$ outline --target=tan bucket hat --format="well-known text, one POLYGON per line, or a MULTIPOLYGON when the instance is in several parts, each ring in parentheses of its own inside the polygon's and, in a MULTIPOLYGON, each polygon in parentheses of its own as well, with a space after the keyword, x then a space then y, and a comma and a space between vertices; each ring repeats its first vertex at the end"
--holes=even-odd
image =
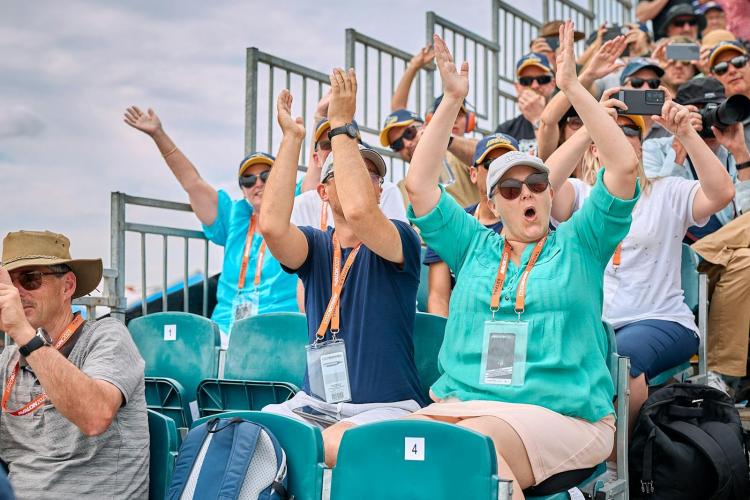
POLYGON ((93 291, 102 279, 103 268, 102 259, 72 259, 69 252, 70 242, 66 236, 48 231, 20 231, 7 233, 3 241, 1 266, 8 271, 31 266, 47 266, 59 264, 64 264, 70 267, 77 279, 77 286, 72 298, 77 298, 88 294, 93 291))

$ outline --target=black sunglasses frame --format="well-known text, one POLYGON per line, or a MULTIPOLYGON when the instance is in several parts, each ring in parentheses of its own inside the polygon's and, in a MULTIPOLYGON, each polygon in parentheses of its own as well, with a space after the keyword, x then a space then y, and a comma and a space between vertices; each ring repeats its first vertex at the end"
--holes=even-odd
POLYGON ((43 281, 43 277, 49 275, 61 276, 66 274, 71 271, 51 271, 47 272, 39 271, 27 271, 19 274, 13 281, 16 281, 25 291, 33 291, 41 288, 43 281))
POLYGON ((415 138, 417 134, 417 128, 413 125, 409 125, 404 131, 401 136, 392 142, 389 146, 393 152, 397 152, 401 151, 404 147, 404 140, 411 140, 415 138))
POLYGON ((730 64, 736 68, 736 69, 740 69, 747 65, 749 59, 747 55, 738 55, 727 61, 722 62, 715 65, 711 68, 711 72, 718 76, 722 76, 728 72, 730 64))
POLYGON ((553 76, 549 74, 544 75, 532 76, 523 76, 518 78, 518 82, 521 86, 528 87, 532 86, 535 80, 539 85, 544 85, 548 84, 553 80, 553 76))
POLYGON ((266 182, 270 174, 270 169, 264 171, 257 175, 252 174, 240 176, 238 181, 241 187, 246 188, 252 188, 257 183, 258 179, 263 180, 261 181, 266 182))
POLYGON ((653 90, 657 89, 661 84, 661 79, 659 78, 645 79, 637 77, 632 77, 628 80, 631 86, 636 89, 640 89, 645 83, 648 87, 653 90))
POLYGON ((506 179, 498 182, 493 188, 492 193, 499 192, 502 197, 507 200, 512 200, 517 199, 521 194, 524 183, 532 193, 539 194, 547 190, 549 186, 549 174, 538 171, 527 176, 523 181, 516 179, 506 179), (516 188, 518 193, 510 196, 502 191, 506 190, 511 190, 516 188), (538 187, 541 185, 545 186, 542 188, 538 187))

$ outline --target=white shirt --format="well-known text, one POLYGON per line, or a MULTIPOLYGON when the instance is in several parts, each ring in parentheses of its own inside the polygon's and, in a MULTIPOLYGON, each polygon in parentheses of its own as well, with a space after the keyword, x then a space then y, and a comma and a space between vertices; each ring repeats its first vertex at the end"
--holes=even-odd
MULTIPOLYGON (((290 221, 297 226, 308 226, 316 228, 320 228, 322 202, 316 190, 309 190, 295 197, 290 221)), ((382 190, 380 201, 380 209, 387 218, 400 220, 408 223, 403 200, 400 192, 397 186, 389 181, 385 181, 382 186, 382 190)), ((328 206, 327 222, 328 226, 334 227, 334 222, 332 212, 330 206, 328 206)))
MULTIPOLYGON (((633 211, 631 228, 622 242, 621 264, 615 271, 611 258, 605 270, 603 319, 616 328, 638 321, 649 319, 672 321, 698 333, 693 314, 685 303, 681 282, 682 239, 690 225, 704 226, 709 220, 694 221, 692 213, 693 202, 699 186, 699 182, 676 177, 653 179, 650 191, 642 194, 633 211)), ((591 187, 577 179, 569 179, 576 194, 574 210, 579 209, 590 193, 591 187)))

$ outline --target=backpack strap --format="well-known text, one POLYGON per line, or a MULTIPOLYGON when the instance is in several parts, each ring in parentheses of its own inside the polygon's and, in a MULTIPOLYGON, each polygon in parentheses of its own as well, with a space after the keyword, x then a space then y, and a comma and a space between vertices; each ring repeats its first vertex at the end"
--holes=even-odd
POLYGON ((195 428, 188 433, 180 448, 174 469, 170 486, 167 495, 168 500, 178 500, 182 495, 195 462, 200 451, 208 435, 208 425, 212 420, 195 428))

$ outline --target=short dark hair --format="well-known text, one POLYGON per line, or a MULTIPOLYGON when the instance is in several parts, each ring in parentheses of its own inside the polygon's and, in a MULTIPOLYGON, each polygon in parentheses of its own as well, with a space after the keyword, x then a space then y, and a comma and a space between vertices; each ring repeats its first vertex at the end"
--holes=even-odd
POLYGON ((54 264, 49 266, 48 266, 51 272, 58 273, 63 273, 72 272, 72 270, 68 265, 64 264, 54 264))

